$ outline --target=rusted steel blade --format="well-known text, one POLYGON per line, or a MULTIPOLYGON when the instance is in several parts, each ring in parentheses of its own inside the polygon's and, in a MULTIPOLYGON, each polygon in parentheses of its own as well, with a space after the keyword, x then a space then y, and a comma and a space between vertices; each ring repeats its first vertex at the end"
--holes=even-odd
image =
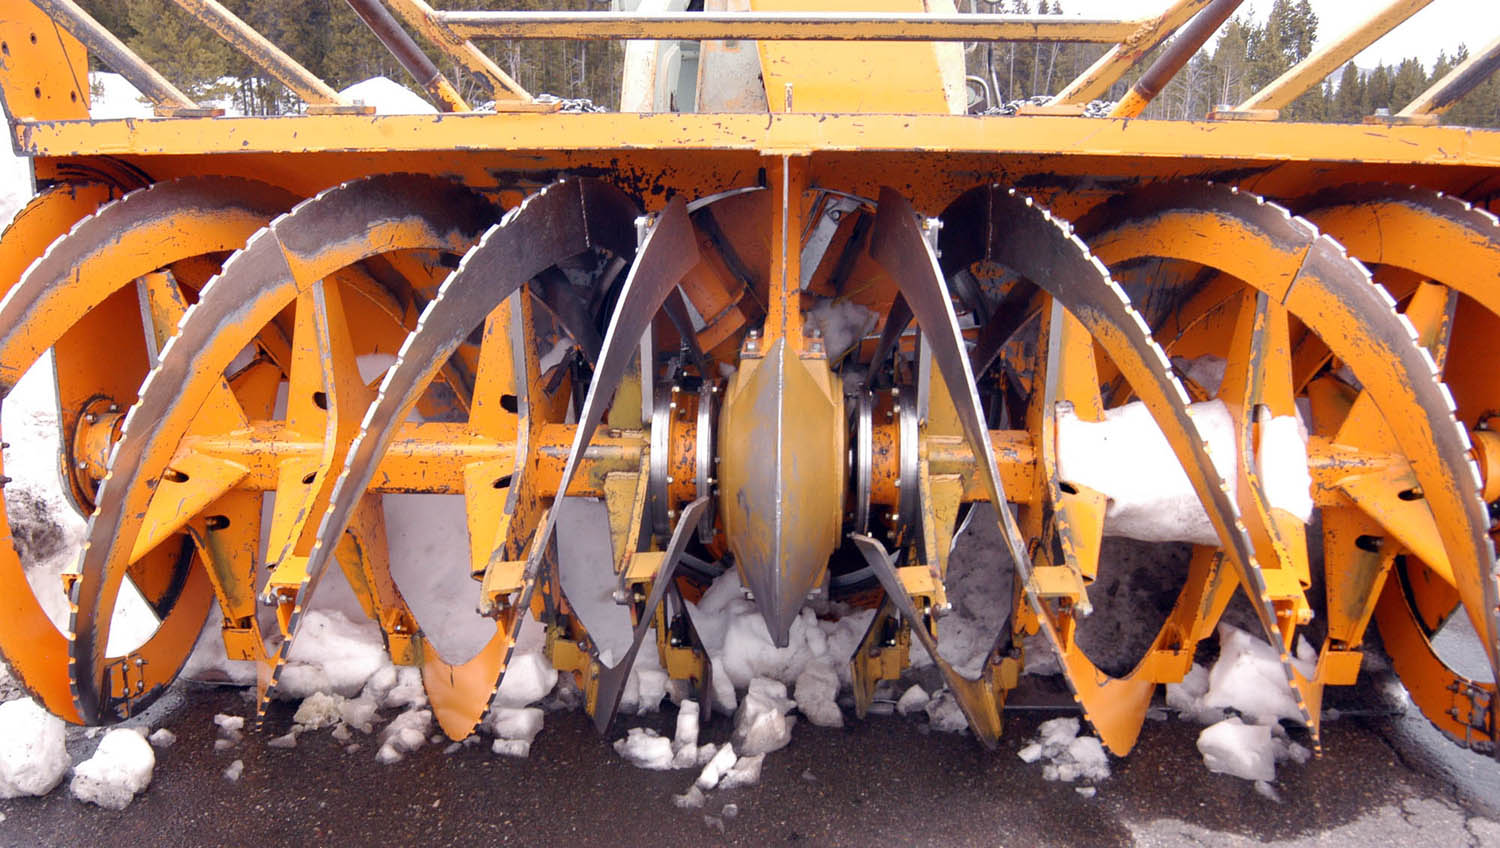
MULTIPOLYGON (((68 205, 77 209, 77 223, 21 274, 0 305, 0 397, 6 394, 44 351, 80 330, 80 322, 113 294, 133 285, 136 279, 178 261, 237 248, 268 220, 296 203, 294 195, 253 180, 217 177, 176 179, 133 192, 85 216, 86 208, 106 199, 107 193, 87 187, 55 187, 32 201, 0 240, 0 255, 13 252, 12 238, 39 237, 41 220, 30 220, 28 213, 55 214, 68 205)), ((119 719, 120 715, 80 715, 73 700, 66 634, 53 626, 35 600, 19 559, 7 543, 0 555, 0 594, 6 599, 0 621, 0 646, 17 679, 51 711, 70 720, 90 722, 119 719)), ((173 569, 154 605, 163 624, 126 664, 114 664, 120 675, 128 675, 133 696, 121 708, 127 711, 144 707, 171 682, 192 648, 194 636, 213 600, 212 586, 185 535, 179 553, 163 550, 157 567, 173 569)), ((118 367, 125 396, 116 397, 123 404, 133 399, 135 375, 131 350, 145 340, 119 336, 113 342, 125 347, 118 367)), ((81 483, 65 478, 65 492, 85 514, 91 507, 81 483)), ((64 409, 62 426, 77 423, 78 412, 64 409)))
MULTIPOLYGON (((632 643, 618 663, 611 667, 600 666, 597 676, 595 703, 592 718, 596 728, 601 734, 607 731, 618 709, 620 698, 638 652, 669 589, 673 584, 676 568, 687 545, 696 529, 697 522, 710 502, 707 497, 701 497, 682 508, 659 570, 653 579, 652 588, 643 608, 638 611, 638 619, 633 631, 632 643)), ((591 647, 591 653, 598 659, 597 649, 591 647)))
POLYGON ((99 489, 73 593, 75 639, 71 644, 74 696, 82 715, 103 716, 121 697, 112 684, 104 654, 110 620, 99 612, 112 609, 141 518, 176 446, 245 343, 295 299, 298 292, 359 259, 393 249, 462 250, 494 216, 493 208, 481 197, 452 181, 409 175, 386 175, 349 182, 302 204, 257 233, 226 265, 184 317, 178 334, 163 349, 157 366, 143 383, 140 398, 125 419, 120 440, 115 445, 110 473, 99 489), (383 225, 380 243, 370 240, 371 229, 383 225))
MULTIPOLYGON (((929 654, 966 717, 977 738, 988 748, 995 748, 1001 729, 1000 711, 994 688, 984 679, 974 680, 964 677, 939 653, 937 642, 902 584, 887 550, 877 539, 854 533, 850 538, 854 541, 890 599, 929 654)), ((986 653, 986 666, 993 649, 991 645, 991 651, 986 653)))
MULTIPOLYGON (((685 202, 678 197, 660 213, 637 252, 635 261, 625 281, 605 338, 602 352, 580 414, 572 445, 557 487, 560 499, 567 490, 579 462, 615 391, 630 365, 640 339, 668 295, 699 259, 695 234, 687 215, 685 202)), ((526 567, 527 574, 536 571, 540 564, 540 552, 555 534, 557 510, 551 510, 540 532, 544 541, 541 548, 534 547, 526 567)))
MULTIPOLYGON (((635 206, 615 188, 590 180, 570 180, 552 185, 530 197, 491 228, 461 262, 426 309, 386 375, 337 480, 307 563, 307 576, 299 593, 299 607, 304 609, 333 556, 336 545, 398 429, 442 365, 469 336, 475 324, 534 277, 561 262, 594 247, 627 256, 635 247, 635 206)), ((484 673, 450 672, 461 692, 453 696, 478 705, 475 722, 495 690, 514 643, 513 637, 497 648, 494 643, 473 660, 486 665, 484 673)), ((525 574, 525 589, 519 607, 525 609, 539 573, 534 566, 525 574)), ((533 543, 531 563, 539 563, 546 545, 533 543)), ((301 617, 293 619, 291 633, 294 638, 301 617)), ((284 661, 286 647, 277 654, 284 661)))

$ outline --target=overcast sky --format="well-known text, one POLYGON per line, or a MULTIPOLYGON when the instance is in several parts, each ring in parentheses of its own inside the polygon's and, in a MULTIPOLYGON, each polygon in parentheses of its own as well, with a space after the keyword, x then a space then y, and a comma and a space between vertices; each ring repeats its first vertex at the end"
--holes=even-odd
MULTIPOLYGON (((1440 50, 1452 51, 1460 42, 1467 44, 1472 53, 1500 36, 1500 3, 1495 0, 1434 0, 1430 4, 1355 58, 1361 67, 1372 67, 1380 62, 1393 64, 1408 56, 1419 55, 1429 66, 1440 50)), ((1373 9, 1385 8, 1391 0, 1312 0, 1313 11, 1319 16, 1319 43, 1344 33, 1369 17, 1373 9)), ((1145 18, 1158 13, 1169 5, 1170 0, 1062 0, 1068 14, 1094 18, 1145 18)), ((1262 21, 1271 7, 1271 0, 1246 0, 1240 11, 1251 8, 1262 21)))

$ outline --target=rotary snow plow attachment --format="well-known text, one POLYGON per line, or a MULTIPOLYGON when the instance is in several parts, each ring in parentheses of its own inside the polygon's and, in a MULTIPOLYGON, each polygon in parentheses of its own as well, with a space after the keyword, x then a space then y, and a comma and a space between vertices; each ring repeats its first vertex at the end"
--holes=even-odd
MULTIPOLYGON (((1240 106, 1191 123, 1137 117, 1237 4, 1182 0, 1144 21, 927 13, 928 3, 888 0, 832 15, 813 2, 712 3, 702 12, 609 15, 438 11, 408 0, 350 2, 447 115, 380 114, 339 94, 216 3, 177 2, 302 99, 295 117, 226 116, 193 102, 68 0, 36 0, 0 14, 0 38, 18 61, 0 67, 12 138, 40 188, 0 237, 0 412, 38 362, 50 362, 59 501, 89 520, 61 569, 22 549, 0 548, 0 653, 27 691, 56 715, 87 725, 120 721, 152 702, 193 656, 235 665, 259 698, 303 697, 311 614, 343 596, 399 666, 416 669, 439 726, 457 740, 478 728, 532 639, 573 683, 601 732, 659 676, 678 697, 728 701, 743 672, 725 661, 724 594, 741 594, 758 651, 799 650, 817 619, 859 622, 853 655, 836 657, 860 717, 915 663, 931 662, 979 741, 996 744, 1006 703, 1031 660, 1054 658, 1061 685, 1111 752, 1129 752, 1160 686, 1185 680, 1227 616, 1265 640, 1288 705, 1279 718, 1305 725, 1315 745, 1328 687, 1350 686, 1381 649, 1425 716, 1457 743, 1493 752, 1500 601, 1492 536, 1499 495, 1500 225, 1488 209, 1500 172, 1500 133, 1435 125, 1500 50, 1483 50, 1397 116, 1360 126, 1278 123, 1273 112, 1361 50, 1393 14, 1321 49, 1240 106), (561 113, 493 65, 476 40, 626 38, 626 115, 561 113), (1008 114, 966 114, 961 41, 1107 44, 1097 62, 1051 100, 1008 114), (67 74, 92 52, 153 100, 154 118, 89 120, 90 91, 67 74), (475 111, 389 11, 490 89, 493 109, 475 111), (1083 110, 1151 54, 1118 104, 1083 110), (960 559, 988 590, 962 596, 960 559)), ((8 448, 2 470, 37 467, 36 458, 8 448)), ((13 472, 7 502, 35 485, 13 472)))

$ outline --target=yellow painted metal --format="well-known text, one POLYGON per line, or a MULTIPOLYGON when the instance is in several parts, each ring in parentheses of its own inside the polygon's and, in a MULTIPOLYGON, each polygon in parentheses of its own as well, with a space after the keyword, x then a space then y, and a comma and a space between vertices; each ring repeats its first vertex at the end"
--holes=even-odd
POLYGON ((1497 37, 1450 71, 1397 113, 1394 117, 1398 119, 1419 119, 1426 116, 1438 115, 1450 108, 1462 92, 1454 94, 1453 89, 1467 78, 1476 78, 1480 80, 1492 72, 1500 58, 1500 37, 1497 37))
MULTIPOLYGON (((6 21, 7 24, 21 23, 14 29, 16 37, 27 29, 25 38, 34 46, 38 41, 37 29, 60 31, 63 27, 76 39, 107 60, 138 89, 169 114, 174 110, 198 111, 197 105, 102 26, 72 0, 32 0, 32 4, 46 13, 41 21, 23 19, 18 22, 6 21)), ((87 107, 86 61, 75 64, 69 61, 66 69, 73 78, 71 91, 67 91, 69 106, 61 106, 60 96, 66 86, 56 86, 49 92, 64 113, 79 117, 78 106, 87 107)), ((11 115, 25 115, 26 110, 6 103, 11 115)), ((66 52, 76 56, 71 44, 63 41, 62 46, 66 52)), ((7 27, 6 47, 10 42, 11 27, 7 27)), ((44 96, 38 88, 36 100, 44 96)), ((24 94, 19 100, 22 104, 27 102, 24 94)))
MULTIPOLYGON (((1428 5, 1433 0, 1395 0, 1383 8, 1376 11, 1338 39, 1324 43, 1265 87, 1255 92, 1233 109, 1229 114, 1282 109, 1329 76, 1382 36, 1428 5)), ((1214 117, 1225 116, 1222 112, 1214 117)))
POLYGON ((87 66, 87 54, 81 42, 66 30, 55 25, 46 13, 32 3, 7 3, 0 13, 0 56, 4 57, 0 86, 6 115, 9 119, 58 120, 87 118, 90 100, 90 88, 86 74, 79 71, 87 66))
POLYGON ((437 20, 435 10, 423 0, 385 0, 404 20, 436 46, 471 72, 487 80, 502 110, 506 101, 531 102, 531 96, 472 42, 459 36, 450 28, 437 20))
POLYGON ((286 119, 234 118, 75 122, 20 122, 13 128, 19 150, 26 155, 43 156, 333 152, 490 150, 541 153, 544 161, 562 162, 567 151, 701 151, 716 157, 732 151, 819 151, 819 160, 836 161, 840 152, 859 152, 867 168, 870 154, 893 150, 918 163, 923 153, 1038 154, 1050 157, 1087 157, 1076 161, 1106 171, 1162 160, 1281 162, 1323 162, 1355 160, 1366 165, 1397 164, 1493 167, 1500 164, 1500 131, 1433 127, 1187 122, 1040 117, 987 118, 949 115, 829 115, 796 113, 771 115, 699 114, 610 115, 606 114, 396 115, 361 118, 336 115, 299 117, 293 134, 286 132, 286 119))
MULTIPOLYGON (((767 102, 771 112, 829 112, 840 111, 944 114, 951 110, 939 68, 939 46, 931 43, 895 44, 759 41, 759 52, 767 102)), ((849 11, 850 3, 832 0, 817 3, 806 0, 750 0, 753 12, 789 14, 821 7, 849 11)), ((871 12, 905 14, 919 21, 925 8, 925 0, 861 0, 856 5, 871 12)))
POLYGON ((1084 105, 1100 97, 1127 72, 1174 31, 1210 2, 1210 0, 1177 0, 1157 17, 1141 22, 1138 29, 1109 50, 1089 68, 1055 95, 1051 102, 1060 105, 1067 104, 1084 105))
MULTIPOLYGON (((471 39, 713 40, 800 41, 1069 41, 1111 43, 1127 40, 1140 28, 1140 22, 1062 17, 989 14, 931 15, 918 10, 903 12, 868 11, 841 13, 758 11, 751 13, 655 13, 622 14, 610 12, 436 12, 434 18, 460 37, 471 39)), ((799 4, 796 8, 805 9, 811 4, 799 4)))
POLYGON ((215 0, 171 0, 174 4, 207 26, 254 63, 310 104, 352 106, 346 99, 215 0))

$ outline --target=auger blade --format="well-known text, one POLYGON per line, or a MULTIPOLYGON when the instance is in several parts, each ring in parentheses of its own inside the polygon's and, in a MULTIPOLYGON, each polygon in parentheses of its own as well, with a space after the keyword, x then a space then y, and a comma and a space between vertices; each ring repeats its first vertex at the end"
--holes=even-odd
POLYGON ((71 644, 74 695, 81 715, 102 717, 126 697, 104 654, 110 622, 98 612, 112 608, 142 519, 178 445, 216 389, 223 387, 224 373, 249 340, 306 290, 326 277, 364 258, 395 249, 462 251, 495 214, 486 200, 451 181, 406 175, 370 177, 332 189, 304 203, 255 234, 228 262, 183 319, 178 335, 162 349, 159 361, 142 386, 139 400, 125 418, 120 440, 115 444, 110 474, 100 486, 73 592, 75 640, 71 644), (381 239, 373 242, 369 233, 379 224, 381 239))
POLYGON ((651 592, 644 605, 638 612, 638 619, 632 634, 632 643, 623 656, 614 666, 601 666, 597 678, 592 714, 594 725, 601 734, 607 731, 618 709, 621 695, 644 639, 651 627, 656 613, 673 583, 676 569, 683 553, 709 503, 708 498, 702 497, 692 502, 681 510, 658 572, 653 578, 651 592))
MULTIPOLYGON (((160 183, 104 205, 82 218, 24 272, 0 304, 0 394, 6 394, 46 349, 54 347, 112 295, 134 285, 134 281, 177 261, 233 249, 296 199, 284 191, 249 179, 191 178, 160 183)), ((68 635, 53 626, 31 592, 22 565, 9 545, 0 546, 0 596, 4 596, 5 614, 0 616, 0 647, 19 681, 51 711, 72 721, 90 723, 117 718, 98 710, 80 711, 74 700, 68 657, 68 635)), ((182 587, 158 613, 164 618, 155 635, 131 654, 143 663, 114 658, 115 678, 129 681, 132 697, 124 709, 143 707, 175 677, 213 600, 213 588, 202 568, 191 564, 182 587)), ((0 259, 9 255, 11 238, 37 237, 48 218, 69 207, 81 212, 104 200, 108 192, 99 187, 57 188, 37 197, 0 239, 0 259)), ((145 357, 133 364, 129 347, 121 351, 121 369, 127 376, 121 404, 134 399, 136 374, 131 366, 146 369, 145 357)), ((76 424, 76 411, 65 408, 60 424, 76 424)), ((178 569, 175 552, 161 559, 166 567, 178 569)), ((113 612, 114 597, 99 610, 113 612)))
MULTIPOLYGON (((1065 307, 1104 348, 1151 411, 1190 474, 1216 528, 1244 571, 1256 570, 1249 543, 1233 505, 1187 413, 1187 398, 1141 319, 1105 269, 1066 226, 1024 197, 993 185, 971 191, 949 207, 940 240, 944 265, 955 271, 982 259, 992 260, 1033 283, 1065 307)), ((1035 586, 1025 543, 1000 487, 992 449, 980 418, 967 357, 955 329, 942 331, 946 339, 939 341, 929 325, 954 327, 952 307, 942 283, 944 276, 919 230, 915 213, 900 195, 890 191, 892 203, 904 208, 900 215, 891 214, 887 238, 900 238, 903 249, 883 248, 899 281, 904 275, 929 291, 926 323, 923 308, 913 301, 913 309, 948 383, 977 456, 1025 595, 1051 645, 1063 660, 1067 680, 1105 745, 1120 755, 1128 751, 1136 739, 1155 682, 1149 679, 1115 680, 1102 675, 1070 639, 1063 640, 1035 586), (962 369, 948 361, 962 356, 962 369), (948 376, 969 377, 963 383, 948 376)), ((1274 623, 1267 608, 1263 620, 1270 634, 1274 623)))
MULTIPOLYGON (((939 652, 938 644, 902 583, 888 552, 877 539, 854 533, 850 538, 854 541, 890 599, 929 654, 963 712, 977 738, 988 748, 995 748, 1001 731, 1000 705, 992 682, 983 678, 976 680, 962 676, 939 652)), ((986 656, 985 667, 989 667, 989 654, 993 652, 993 646, 986 656)))
MULTIPOLYGON (((570 180, 550 186, 529 198, 488 231, 445 282, 402 347, 348 452, 308 558, 307 577, 298 596, 310 597, 325 572, 333 551, 399 428, 441 366, 469 336, 475 324, 540 273, 591 248, 603 248, 619 255, 628 255, 635 249, 634 206, 623 194, 608 185, 589 180, 570 180)), ((468 735, 488 706, 510 657, 523 613, 517 615, 474 659, 457 665, 445 662, 428 640, 423 642, 424 682, 442 692, 433 698, 435 713, 445 732, 458 739, 468 735)), ((534 590, 548 539, 539 533, 532 539, 521 597, 511 608, 525 611, 534 590)), ((550 509, 544 524, 552 524, 550 509)))

